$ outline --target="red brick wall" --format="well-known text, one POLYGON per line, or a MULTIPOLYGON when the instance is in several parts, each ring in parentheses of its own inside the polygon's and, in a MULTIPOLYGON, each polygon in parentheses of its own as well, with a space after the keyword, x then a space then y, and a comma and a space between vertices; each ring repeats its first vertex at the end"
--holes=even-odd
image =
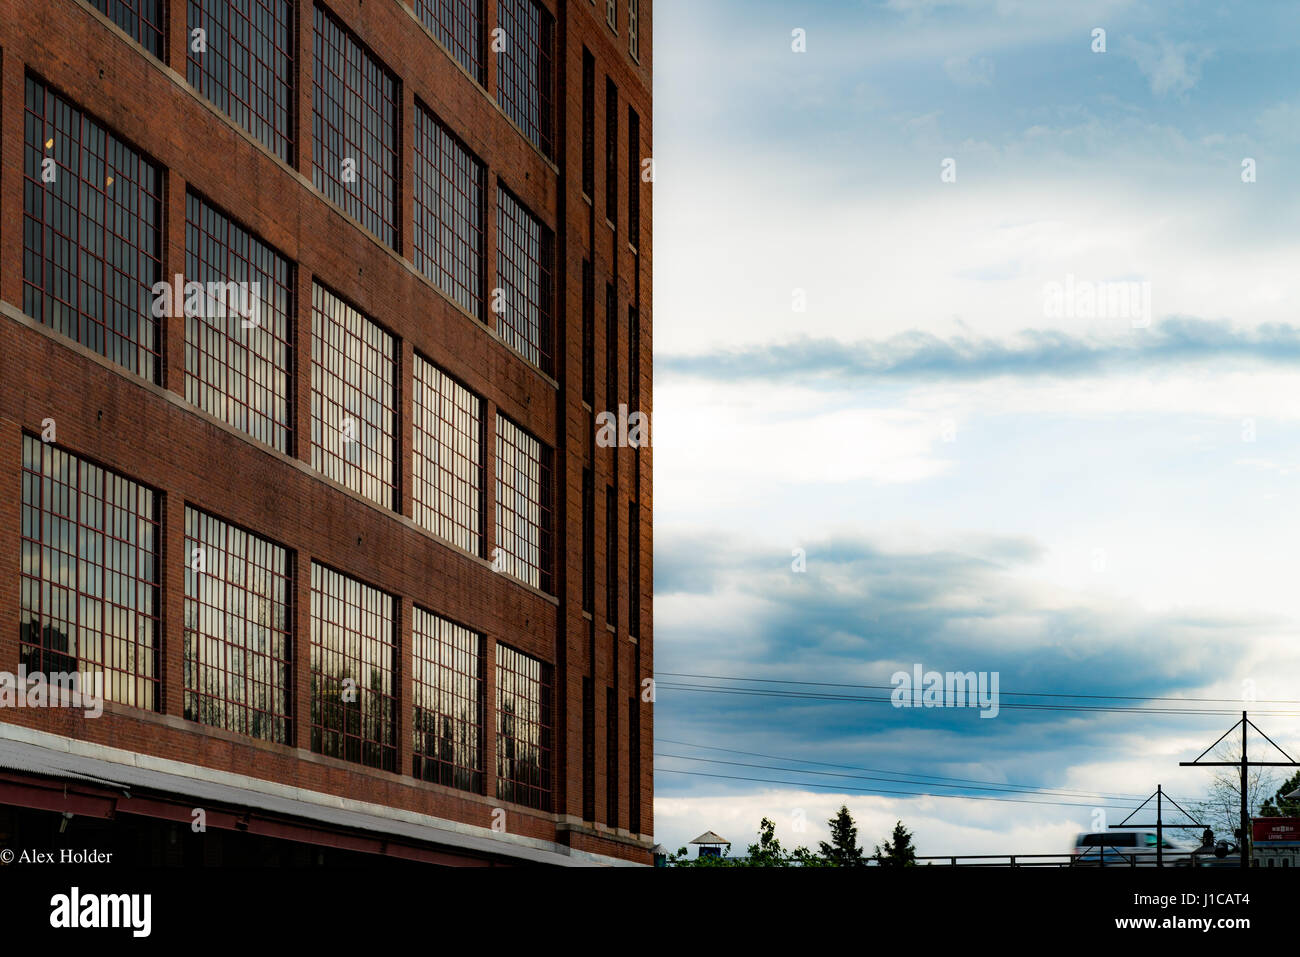
MULTIPOLYGON (((642 412, 651 412, 651 186, 642 185, 639 252, 605 223, 603 146, 605 74, 619 87, 619 202, 627 204, 627 105, 641 116, 641 156, 651 157, 651 2, 641 0, 640 65, 627 56, 627 0, 619 0, 619 34, 605 26, 605 0, 543 0, 557 18, 556 161, 543 157, 495 105, 496 61, 490 56, 484 92, 420 25, 407 0, 331 0, 326 4, 402 81, 401 253, 393 252, 311 187, 312 3, 298 0, 296 169, 283 164, 185 84, 185 0, 168 0, 168 67, 152 58, 81 0, 0 0, 0 296, 12 314, 22 311, 23 80, 27 69, 165 167, 164 276, 184 271, 185 188, 190 184, 297 265, 297 459, 279 455, 184 403, 184 324, 164 320, 164 386, 151 386, 28 320, 0 314, 0 490, 0 595, 0 670, 16 670, 18 657, 20 434, 54 417, 60 445, 160 489, 164 495, 163 714, 110 706, 98 722, 67 711, 0 711, 0 719, 92 741, 488 826, 495 796, 493 642, 502 641, 556 665, 555 814, 507 805, 509 831, 565 842, 582 814, 581 678, 596 680, 596 820, 605 821, 605 688, 615 683, 621 708, 652 672, 651 450, 596 449, 581 392, 581 260, 594 256, 597 289, 616 276, 620 314, 620 393, 628 391, 626 307, 635 300, 640 308, 642 412), (295 750, 228 734, 182 719, 183 512, 187 502, 278 542, 295 552, 295 750), (417 349, 484 397, 488 428, 485 533, 491 555, 494 522, 492 422, 498 409, 556 450, 556 595, 546 595, 492 572, 490 563, 448 546, 411 523, 410 380, 417 349), (495 194, 500 180, 557 234, 556 380, 543 376, 443 295, 411 265, 412 115, 417 96, 488 165, 486 276, 495 285, 495 194), (399 775, 375 771, 309 753, 307 674, 309 568, 315 559, 401 597, 399 616, 399 775), (310 293, 316 278, 392 331, 400 342, 400 514, 379 508, 310 470, 310 293), (415 602, 487 635, 487 795, 470 795, 410 778, 410 620, 415 602), (597 508, 596 620, 581 612, 581 472, 586 463, 594 467, 598 494, 615 476, 621 517, 640 488, 641 614, 639 645, 628 639, 627 528, 620 528, 620 631, 605 629, 604 508, 597 508), (581 74, 584 43, 596 55, 596 181, 594 207, 581 194, 581 74)), ((587 824, 571 834, 575 847, 649 862, 645 847, 626 844, 630 795, 640 801, 642 839, 653 834, 652 705, 641 702, 641 780, 629 783, 628 715, 619 717, 620 837, 587 824)), ((604 382, 603 296, 597 295, 596 382, 604 382)), ((495 26, 495 0, 488 0, 488 28, 495 26)))

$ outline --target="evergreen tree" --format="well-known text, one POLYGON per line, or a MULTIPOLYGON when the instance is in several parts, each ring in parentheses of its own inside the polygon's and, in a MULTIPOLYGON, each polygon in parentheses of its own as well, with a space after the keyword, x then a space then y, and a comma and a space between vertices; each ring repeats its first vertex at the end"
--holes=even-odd
POLYGON ((842 805, 836 815, 828 821, 831 835, 831 842, 820 842, 821 855, 829 866, 865 867, 865 855, 863 849, 857 845, 857 829, 855 823, 846 806, 842 805))
POLYGON ((892 840, 884 843, 883 850, 879 845, 875 849, 874 858, 880 866, 897 867, 915 866, 916 851, 911 841, 911 835, 899 820, 896 824, 892 834, 892 840))

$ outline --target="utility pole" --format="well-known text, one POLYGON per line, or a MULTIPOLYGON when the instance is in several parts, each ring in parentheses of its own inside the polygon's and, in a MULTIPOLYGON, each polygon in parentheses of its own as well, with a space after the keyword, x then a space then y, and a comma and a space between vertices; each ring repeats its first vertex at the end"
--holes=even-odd
POLYGON ((1247 869, 1250 865, 1250 821, 1247 789, 1248 785, 1248 771, 1250 767, 1296 767, 1300 765, 1250 720, 1247 712, 1243 710, 1241 720, 1230 728, 1194 761, 1180 762, 1180 766, 1203 767, 1239 767, 1240 771, 1240 867, 1247 869), (1202 761, 1206 754, 1231 734, 1240 724, 1242 736, 1240 761, 1224 762, 1212 762, 1202 761), (1273 761, 1250 761, 1247 752, 1247 733, 1252 728, 1289 760, 1283 762, 1273 761))
POLYGON ((1164 794, 1162 785, 1157 785, 1157 791, 1136 808, 1118 825, 1109 825, 1110 829, 1148 827, 1155 826, 1157 835, 1157 844, 1156 867, 1163 867, 1163 833, 1166 828, 1177 829, 1203 828, 1203 824, 1195 822, 1192 815, 1184 809, 1172 798, 1164 794), (1194 823, 1184 824, 1167 824, 1163 822, 1163 802, 1166 798, 1187 817, 1194 823), (1131 818, 1146 806, 1154 797, 1156 804, 1156 821, 1154 825, 1148 824, 1135 824, 1129 823, 1131 818))

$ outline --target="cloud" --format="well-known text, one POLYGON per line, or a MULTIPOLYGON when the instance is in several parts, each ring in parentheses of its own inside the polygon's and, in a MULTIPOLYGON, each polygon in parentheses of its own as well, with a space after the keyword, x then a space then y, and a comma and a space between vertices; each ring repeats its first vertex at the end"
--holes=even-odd
MULTIPOLYGON (((856 813, 868 814, 872 833, 895 815, 919 822, 936 853, 997 849, 1028 814, 1043 830, 1020 850, 1051 850, 1087 809, 860 793, 871 788, 953 793, 917 778, 937 775, 1039 788, 1134 794, 1155 787, 1151 771, 1194 755, 1229 718, 1011 708, 1008 704, 1117 704, 1078 698, 1016 696, 1014 692, 1095 695, 1160 696, 1239 696, 1239 676, 1261 665, 1243 650, 1264 645, 1261 635, 1286 632, 1278 619, 1246 610, 1227 614, 1189 607, 1152 613, 1132 603, 1087 598, 1038 584, 1029 577, 1042 555, 1040 544, 1024 537, 975 536, 944 546, 886 547, 874 538, 842 533, 807 545, 807 572, 793 573, 788 551, 749 537, 698 532, 660 534, 656 544, 657 720, 657 831, 677 844, 712 826, 744 848, 760 816, 791 815, 801 807, 814 827, 837 806, 844 788, 856 813), (880 698, 888 692, 852 686, 888 685, 890 675, 917 662, 932 670, 999 671, 1003 709, 991 722, 961 709, 896 710, 887 703, 808 697, 806 693, 880 698), (911 781, 850 780, 809 774, 806 762, 828 762, 861 772, 884 768, 911 781), (703 693, 688 686, 758 689, 758 694, 703 693), (744 676, 745 682, 679 677, 683 674, 744 676), (751 757, 708 751, 698 744, 756 752, 751 757), (970 832, 937 832, 942 821, 970 832), (772 767, 728 766, 712 758, 772 767), (808 795, 810 781, 831 794, 808 795), (729 800, 743 815, 721 813, 729 800), (827 681, 844 687, 798 684, 827 681)), ((1263 657, 1284 688, 1300 661, 1277 645, 1263 657)), ((1075 798, 1029 793, 1006 796, 1068 803, 1075 798)))
POLYGON ((1038 542, 1020 537, 973 537, 944 548, 932 543, 917 549, 885 548, 868 538, 845 534, 806 544, 806 573, 792 572, 789 550, 737 538, 720 539, 714 534, 662 533, 656 545, 656 612, 661 618, 660 657, 670 663, 684 649, 669 640, 704 594, 728 603, 730 621, 713 621, 709 637, 696 637, 689 644, 690 670, 880 684, 901 665, 915 664, 1001 671, 1003 688, 1087 688, 1121 694, 1153 695, 1208 683, 1222 666, 1215 649, 1266 630, 1275 620, 1265 615, 1212 613, 1191 608, 1157 614, 1123 601, 1081 596, 1034 582, 1026 573, 1044 554, 1038 542))
MULTIPOLYGON (((1049 803, 1092 799, 1030 793, 1005 796, 1048 801, 1042 805, 863 794, 863 788, 954 793, 923 777, 944 776, 1038 788, 1136 795, 1154 787, 1153 770, 1196 755, 1231 718, 1100 711, 1060 711, 1007 704, 1137 705, 1149 697, 1203 696, 1237 700, 1242 675, 1258 674, 1262 659, 1275 680, 1261 698, 1283 691, 1300 666, 1295 651, 1261 636, 1288 633, 1285 621, 1244 609, 1224 614, 1191 607, 1153 613, 1133 603, 1081 596, 1037 583, 1030 577, 1042 554, 1040 544, 1022 537, 974 536, 945 546, 886 547, 872 537, 842 534, 807 544, 807 572, 792 572, 789 551, 748 536, 660 532, 656 546, 656 724, 658 833, 677 844, 712 826, 744 848, 763 813, 773 817, 803 808, 814 827, 838 804, 843 789, 856 813, 869 813, 871 833, 898 816, 921 823, 935 853, 1006 849, 1005 836, 1027 819, 1044 829, 1018 851, 1048 850, 1089 811, 1049 803), (916 663, 936 671, 999 671, 1003 710, 994 721, 961 709, 896 709, 884 702, 809 697, 816 694, 879 697, 890 676, 916 663), (899 782, 810 775, 808 762, 827 762, 855 772, 889 769, 899 782), (1058 697, 1065 694, 1134 696, 1131 703, 1058 697), (690 690, 691 686, 759 691, 738 695, 690 690), (748 756, 713 752, 700 745, 755 752, 748 756), (684 675, 743 676, 744 683, 684 675), (933 831, 942 821, 969 833, 933 831), (745 814, 721 814, 729 800, 745 814), (1052 693, 1052 697, 1018 696, 1014 692, 1052 693), (729 766, 717 759, 771 767, 729 766)), ((1274 729, 1285 734, 1296 721, 1272 717, 1274 729)), ((1200 778, 1183 781, 1184 794, 1201 786, 1200 778)))
POLYGON ((1235 328, 1230 322, 1172 317, 1148 329, 1132 330, 1118 336, 1080 336, 1052 330, 1024 330, 1013 341, 961 336, 943 338, 921 331, 904 332, 884 340, 847 344, 834 339, 803 337, 790 342, 693 355, 660 355, 656 361, 660 371, 675 375, 727 381, 764 381, 833 382, 838 385, 896 380, 974 380, 1005 376, 1035 377, 1088 375, 1124 368, 1230 360, 1290 364, 1300 360, 1300 328, 1287 324, 1265 324, 1250 330, 1235 328))
POLYGON ((955 56, 945 59, 944 68, 949 77, 960 86, 975 87, 986 87, 992 84, 995 71, 994 61, 986 57, 972 57, 955 56))
POLYGON ((1133 59, 1141 72, 1148 80, 1152 92, 1160 97, 1170 93, 1180 97, 1191 90, 1199 80, 1201 66, 1213 53, 1207 49, 1199 49, 1188 43, 1171 42, 1162 38, 1152 44, 1133 37, 1126 37, 1121 45, 1121 52, 1133 59))

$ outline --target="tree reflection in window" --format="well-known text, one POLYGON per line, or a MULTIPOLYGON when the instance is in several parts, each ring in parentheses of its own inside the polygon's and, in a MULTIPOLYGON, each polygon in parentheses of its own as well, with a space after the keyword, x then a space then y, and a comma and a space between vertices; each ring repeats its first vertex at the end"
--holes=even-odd
POLYGON ((395 659, 396 600, 390 595, 314 562, 311 568, 310 656, 311 750, 321 754, 389 771, 397 771, 395 659))
POLYGON ((544 810, 550 810, 552 786, 552 670, 551 665, 498 643, 496 651, 497 763, 497 796, 501 799, 544 810))

